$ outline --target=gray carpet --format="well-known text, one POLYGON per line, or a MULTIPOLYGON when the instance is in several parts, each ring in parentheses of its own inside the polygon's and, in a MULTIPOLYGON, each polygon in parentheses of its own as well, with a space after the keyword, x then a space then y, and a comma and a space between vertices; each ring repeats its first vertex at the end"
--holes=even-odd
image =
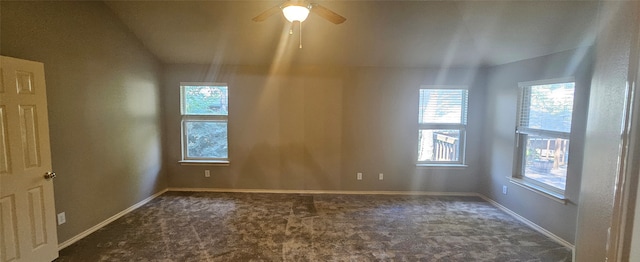
POLYGON ((324 195, 168 192, 61 251, 57 262, 84 261, 571 261, 571 251, 532 229, 478 197, 371 195, 324 195))

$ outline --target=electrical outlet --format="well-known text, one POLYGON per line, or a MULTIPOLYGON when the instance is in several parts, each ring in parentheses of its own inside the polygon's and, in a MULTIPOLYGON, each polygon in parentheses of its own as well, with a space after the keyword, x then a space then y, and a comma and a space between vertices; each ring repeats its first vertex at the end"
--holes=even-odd
POLYGON ((502 193, 505 195, 507 195, 508 189, 506 185, 503 185, 502 189, 502 193))
POLYGON ((384 176, 383 173, 379 173, 379 180, 383 180, 384 176))
POLYGON ((206 177, 210 177, 210 170, 205 170, 204 173, 205 178, 206 177))
POLYGON ((362 180, 362 173, 357 173, 357 180, 362 180))
POLYGON ((57 214, 57 219, 58 225, 62 225, 62 224, 66 223, 66 217, 65 212, 60 212, 62 213, 57 214))

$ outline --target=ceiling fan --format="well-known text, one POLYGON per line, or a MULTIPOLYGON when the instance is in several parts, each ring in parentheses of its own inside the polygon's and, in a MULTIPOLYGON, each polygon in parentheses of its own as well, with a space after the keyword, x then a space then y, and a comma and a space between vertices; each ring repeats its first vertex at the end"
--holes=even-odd
POLYGON ((346 18, 316 3, 308 2, 304 0, 287 0, 281 4, 271 7, 252 19, 254 22, 260 22, 281 11, 286 19, 292 24, 288 34, 293 35, 293 26, 295 22, 299 22, 300 37, 299 48, 302 48, 302 22, 306 19, 310 11, 335 24, 340 24, 346 21, 346 18))
POLYGON ((252 19, 253 21, 260 22, 281 11, 284 13, 285 18, 291 22, 297 21, 302 22, 308 17, 309 11, 335 24, 340 24, 346 21, 346 18, 316 3, 299 0, 288 0, 280 4, 266 10, 252 19))

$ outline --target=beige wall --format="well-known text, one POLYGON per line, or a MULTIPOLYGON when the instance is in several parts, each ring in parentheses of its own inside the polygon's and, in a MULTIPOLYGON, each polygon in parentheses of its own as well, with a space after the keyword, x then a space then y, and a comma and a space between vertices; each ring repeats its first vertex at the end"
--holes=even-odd
POLYGON ((161 156, 162 152, 158 79, 161 65, 119 21, 102 2, 13 2, 1 1, 0 6, 1 55, 44 62, 48 97, 50 129, 53 167, 58 175, 54 183, 57 212, 66 212, 67 223, 58 227, 59 242, 67 240, 166 187, 166 182, 161 167, 161 156))
POLYGON ((272 69, 264 67, 242 67, 236 66, 212 67, 197 65, 170 65, 165 67, 164 80, 165 129, 167 134, 167 167, 170 187, 203 188, 320 190, 408 190, 477 192, 476 185, 483 93, 479 91, 484 83, 475 70, 458 69, 434 70, 407 68, 326 68, 272 69), (418 89, 421 84, 471 85, 467 150, 469 168, 438 169, 417 168, 415 162, 417 149, 418 89), (228 167, 182 166, 178 163, 181 157, 180 138, 179 83, 196 81, 225 82, 229 84, 229 151, 231 162, 228 167), (212 178, 204 178, 204 169, 212 170, 212 178), (363 181, 356 181, 356 172, 363 172, 363 181), (386 174, 383 182, 377 179, 379 172, 386 174))
POLYGON ((590 49, 584 48, 489 68, 487 84, 487 98, 486 102, 487 112, 485 120, 483 147, 485 151, 481 159, 484 169, 480 192, 569 242, 574 243, 578 198, 580 186, 580 175, 582 171, 582 156, 590 82, 592 55, 590 49), (517 104, 519 82, 551 79, 575 76, 576 84, 574 112, 573 116, 569 167, 567 177, 566 195, 570 201, 566 205, 509 182, 509 178, 513 174, 517 104), (502 195, 502 185, 508 186, 508 195, 502 195))

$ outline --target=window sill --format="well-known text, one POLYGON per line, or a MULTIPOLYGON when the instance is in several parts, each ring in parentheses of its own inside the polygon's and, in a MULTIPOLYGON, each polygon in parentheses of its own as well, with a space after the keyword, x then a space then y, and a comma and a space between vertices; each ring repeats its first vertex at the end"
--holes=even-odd
POLYGON ((182 160, 177 162, 181 165, 190 166, 229 166, 230 162, 226 160, 182 160))
POLYGON ((469 165, 461 164, 433 164, 419 163, 415 165, 417 166, 415 167, 422 168, 467 168, 468 166, 469 165))
POLYGON ((555 192, 552 191, 531 183, 529 183, 523 179, 511 177, 507 177, 511 183, 539 194, 555 201, 561 203, 565 205, 568 203, 568 200, 563 194, 555 192))

